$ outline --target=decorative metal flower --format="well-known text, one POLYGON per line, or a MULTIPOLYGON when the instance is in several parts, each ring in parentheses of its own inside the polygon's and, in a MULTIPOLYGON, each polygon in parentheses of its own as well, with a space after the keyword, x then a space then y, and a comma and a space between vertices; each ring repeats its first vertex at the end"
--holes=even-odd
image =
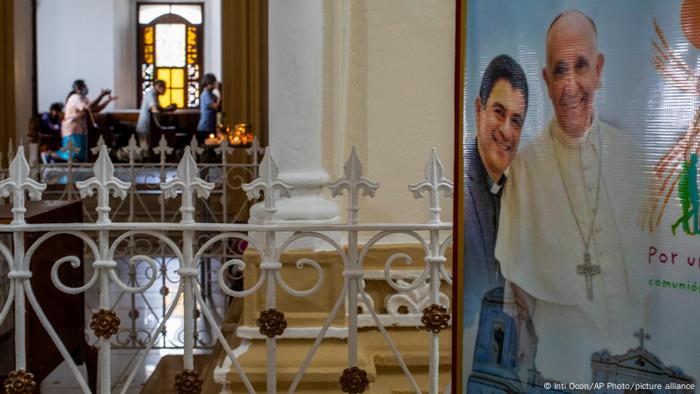
POLYGON ((120 325, 120 320, 113 310, 100 309, 98 312, 94 313, 90 322, 90 327, 94 332, 96 336, 108 339, 113 335, 117 333, 120 325))
POLYGON ((183 371, 176 375, 175 382, 175 388, 177 392, 181 394, 185 393, 190 394, 190 393, 195 394, 201 393, 203 383, 203 379, 199 377, 195 371, 188 369, 183 370, 183 371))
POLYGON ((367 372, 363 370, 358 367, 351 367, 344 370, 340 378, 339 382, 341 385, 343 392, 352 393, 361 393, 365 391, 369 385, 369 381, 367 376, 367 372))
POLYGON ((16 371, 11 371, 8 376, 4 383, 5 392, 9 394, 29 393, 33 392, 36 388, 36 383, 32 374, 24 370, 20 370, 16 371))
POLYGON ((424 324, 427 331, 431 331, 434 333, 439 333, 443 329, 447 328, 450 320, 450 316, 447 312, 446 307, 437 304, 433 304, 423 309, 423 315, 421 322, 424 324))
POLYGON ((256 322, 260 333, 270 338, 281 335, 288 326, 283 313, 273 308, 269 309, 261 312, 259 317, 256 322))

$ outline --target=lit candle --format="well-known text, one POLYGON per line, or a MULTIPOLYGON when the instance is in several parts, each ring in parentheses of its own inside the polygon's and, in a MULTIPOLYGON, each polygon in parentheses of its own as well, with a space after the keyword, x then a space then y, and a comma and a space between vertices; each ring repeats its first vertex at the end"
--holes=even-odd
POLYGON ((204 140, 205 145, 216 145, 220 144, 220 139, 218 139, 216 138, 216 134, 212 133, 210 133, 207 139, 204 140))

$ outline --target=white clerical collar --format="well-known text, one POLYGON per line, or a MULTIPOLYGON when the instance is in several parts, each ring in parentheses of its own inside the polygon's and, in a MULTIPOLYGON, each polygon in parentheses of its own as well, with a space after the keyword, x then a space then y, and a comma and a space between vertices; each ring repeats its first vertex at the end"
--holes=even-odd
POLYGON ((494 182, 488 174, 486 175, 487 183, 488 188, 491 194, 496 195, 498 195, 505 183, 508 177, 509 172, 509 168, 506 169, 506 170, 501 176, 498 182, 494 182))
POLYGON ((562 145, 568 147, 575 147, 580 146, 581 143, 589 141, 593 141, 594 145, 598 145, 594 142, 598 140, 591 135, 594 134, 598 127, 599 120, 596 112, 594 112, 591 124, 587 130, 579 137, 572 137, 566 134, 560 126, 556 117, 552 118, 550 125, 553 137, 562 145))
POLYGON ((504 175, 500 178, 499 182, 495 182, 489 177, 488 176, 487 181, 490 193, 494 195, 498 195, 505 182, 506 176, 504 175))

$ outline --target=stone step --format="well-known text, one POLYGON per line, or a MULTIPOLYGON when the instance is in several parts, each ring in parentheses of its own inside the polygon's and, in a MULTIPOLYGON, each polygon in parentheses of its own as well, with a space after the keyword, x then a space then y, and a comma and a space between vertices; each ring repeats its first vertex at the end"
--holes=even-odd
MULTIPOLYGON (((410 383, 404 374, 389 347, 380 333, 374 330, 359 332, 358 342, 359 367, 367 371, 370 387, 366 393, 393 393, 414 392, 410 383)), ((338 339, 326 339, 319 348, 309 367, 305 372, 297 393, 338 392, 340 375, 347 366, 347 341, 338 339)), ((421 389, 428 387, 429 365, 428 334, 413 329, 390 331, 392 339, 401 351, 402 358, 421 389)), ((277 392, 284 392, 288 390, 311 346, 311 340, 278 340, 277 349, 277 392)), ((267 373, 265 341, 254 341, 250 349, 239 360, 256 391, 265 392, 267 373)), ((451 359, 449 329, 441 334, 441 350, 439 360, 441 388, 445 386, 449 380, 451 359)), ((237 393, 244 388, 233 367, 228 375, 232 390, 237 393)))

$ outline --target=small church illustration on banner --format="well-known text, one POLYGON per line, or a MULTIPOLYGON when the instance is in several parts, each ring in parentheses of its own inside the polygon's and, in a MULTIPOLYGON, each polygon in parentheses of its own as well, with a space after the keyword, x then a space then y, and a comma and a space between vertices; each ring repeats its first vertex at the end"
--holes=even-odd
MULTIPOLYGON (((515 303, 511 297, 504 297, 504 289, 500 287, 488 292, 483 298, 472 371, 467 383, 467 392, 482 394, 510 394, 521 393, 536 394, 577 392, 543 388, 546 382, 553 382, 540 374, 535 365, 535 354, 537 346, 537 340, 531 320, 527 318, 524 307, 515 303)), ((644 347, 644 341, 651 338, 643 329, 633 335, 639 339, 639 346, 622 355, 611 355, 605 350, 593 354, 591 358, 593 382, 620 383, 660 383, 664 385, 674 383, 682 385, 694 383, 694 379, 684 374, 679 368, 666 366, 653 354, 644 347)), ((694 390, 656 390, 654 393, 694 393, 694 390)), ((600 394, 609 392, 604 388, 590 392, 600 394)))

